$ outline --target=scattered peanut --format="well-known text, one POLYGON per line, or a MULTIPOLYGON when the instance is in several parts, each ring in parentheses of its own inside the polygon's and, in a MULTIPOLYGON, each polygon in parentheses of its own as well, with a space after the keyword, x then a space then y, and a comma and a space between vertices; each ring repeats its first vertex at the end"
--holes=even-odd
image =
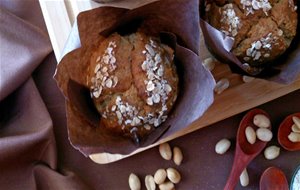
POLYGON ((175 187, 173 183, 171 182, 166 182, 164 183, 159 185, 159 189, 162 190, 173 190, 175 187))
POLYGON ((288 135, 288 139, 292 142, 300 142, 300 134, 298 133, 292 132, 288 135))
POLYGON ((293 116, 292 119, 295 125, 299 128, 300 128, 300 118, 299 118, 295 116, 293 116))
POLYGON ((208 12, 211 8, 211 4, 207 4, 205 8, 205 11, 208 12))
POLYGON ((145 185, 147 190, 155 190, 156 189, 156 185, 154 179, 155 178, 151 175, 147 175, 145 178, 145 185))
POLYGON ((136 174, 131 173, 129 177, 129 186, 131 190, 140 190, 141 188, 141 183, 139 179, 136 174))
POLYGON ((261 128, 267 128, 271 126, 271 124, 270 119, 266 116, 262 114, 258 114, 254 116, 253 123, 257 126, 261 128))
POLYGON ((215 87, 214 90, 217 94, 221 94, 222 92, 228 88, 229 88, 230 84, 229 80, 227 78, 223 78, 221 79, 217 82, 215 87))
POLYGON ((256 141, 256 134, 253 128, 249 126, 248 126, 245 131, 246 138, 247 140, 250 144, 254 144, 256 141))
POLYGON ((183 155, 181 149, 178 147, 174 147, 173 150, 173 160, 175 164, 179 166, 181 163, 183 159, 183 155))
POLYGON ((172 156, 172 153, 170 145, 168 143, 164 143, 159 145, 159 150, 160 154, 162 157, 163 158, 166 160, 171 160, 172 156))
POLYGON ((223 139, 221 140, 216 144, 215 149, 216 153, 219 154, 223 154, 230 148, 231 142, 227 139, 223 139))
POLYGON ((240 177, 240 182, 241 186, 246 187, 249 183, 249 178, 246 167, 241 174, 240 177))
POLYGON ((265 128, 260 128, 256 130, 256 134, 258 139, 265 142, 268 142, 272 139, 273 135, 271 131, 269 129, 265 128))
POLYGON ((203 62, 203 66, 208 70, 211 71, 215 68, 215 63, 213 58, 209 57, 210 58, 206 58, 203 62))
POLYGON ((167 175, 167 171, 166 173, 165 169, 158 169, 155 174, 154 176, 154 180, 156 184, 163 184, 161 183, 165 182, 167 175))
POLYGON ((272 160, 278 157, 280 153, 280 148, 276 146, 269 146, 271 147, 267 147, 264 152, 264 155, 266 159, 271 160, 272 160))
POLYGON ((248 76, 245 75, 242 77, 243 81, 243 82, 248 83, 254 80, 256 78, 248 76))
POLYGON ((181 175, 180 174, 176 169, 172 168, 168 168, 167 171, 167 177, 171 182, 175 184, 179 183, 181 179, 181 175))
POLYGON ((300 133, 300 128, 298 128, 296 124, 293 124, 292 127, 292 131, 296 133, 300 133))

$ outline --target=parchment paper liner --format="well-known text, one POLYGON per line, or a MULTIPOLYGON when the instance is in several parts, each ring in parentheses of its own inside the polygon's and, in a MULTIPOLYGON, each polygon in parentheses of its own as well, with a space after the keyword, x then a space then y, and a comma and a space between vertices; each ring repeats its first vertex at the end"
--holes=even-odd
MULTIPOLYGON (((132 10, 108 7, 96 9, 82 13, 78 17, 78 28, 82 47, 74 50, 66 55, 59 64, 57 70, 55 77, 59 86, 66 97, 67 115, 67 123, 70 143, 77 149, 87 156, 93 153, 98 153, 105 152, 110 153, 129 154, 138 148, 147 146, 158 140, 186 127, 202 115, 206 109, 210 106, 213 101, 213 90, 215 83, 211 74, 202 65, 198 56, 200 44, 199 18, 198 9, 199 4, 198 0, 183 1, 177 0, 166 0, 152 3, 142 7, 132 10), (149 35, 160 36, 162 41, 175 49, 175 56, 177 69, 179 73, 180 83, 180 92, 174 108, 166 121, 146 138, 142 140, 139 146, 136 146, 130 139, 112 134, 102 126, 97 126, 100 118, 92 104, 89 94, 88 89, 84 86, 86 77, 84 71, 89 59, 92 50, 103 38, 99 34, 105 36, 115 31, 122 32, 128 29, 136 28, 137 22, 141 26, 143 31, 147 32, 149 35)), ((67 44, 66 49, 72 49, 67 44)), ((78 44, 73 41, 70 45, 78 44)), ((76 37, 70 37, 70 39, 76 39, 76 37)), ((71 33, 76 35, 76 31, 71 33)))
POLYGON ((300 11, 299 6, 300 4, 298 0, 298 10, 297 8, 298 17, 297 34, 293 41, 291 45, 286 52, 272 63, 272 65, 266 65, 264 68, 258 69, 262 71, 256 73, 252 73, 247 71, 243 65, 234 54, 231 53, 230 50, 233 44, 233 40, 229 37, 227 37, 220 31, 216 29, 209 24, 204 20, 205 10, 204 4, 206 0, 200 0, 200 26, 204 36, 205 42, 208 48, 213 55, 222 62, 228 64, 233 72, 245 75, 249 75, 268 80, 287 84, 292 83, 297 77, 300 73, 300 23, 299 25, 300 17, 300 11))

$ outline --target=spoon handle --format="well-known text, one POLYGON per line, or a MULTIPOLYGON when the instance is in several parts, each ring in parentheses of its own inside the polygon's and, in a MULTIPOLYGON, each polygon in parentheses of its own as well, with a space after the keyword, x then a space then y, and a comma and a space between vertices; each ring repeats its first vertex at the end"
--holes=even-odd
POLYGON ((235 187, 237 183, 242 172, 249 163, 251 160, 251 158, 246 156, 241 155, 244 153, 240 152, 237 152, 235 156, 233 165, 228 179, 226 184, 224 188, 224 190, 234 190, 235 187))

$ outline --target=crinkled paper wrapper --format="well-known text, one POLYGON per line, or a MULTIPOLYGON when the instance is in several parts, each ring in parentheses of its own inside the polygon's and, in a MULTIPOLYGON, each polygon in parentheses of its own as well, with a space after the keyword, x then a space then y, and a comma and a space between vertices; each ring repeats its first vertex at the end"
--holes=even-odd
POLYGON ((57 67, 55 78, 59 86, 66 98, 67 116, 67 123, 69 138, 72 145, 86 156, 95 153, 129 154, 138 148, 144 147, 150 145, 158 140, 166 137, 188 126, 203 114, 213 102, 213 90, 215 83, 211 73, 203 67, 198 56, 200 51, 200 39, 199 16, 198 8, 199 4, 199 0, 180 1, 182 0, 165 0, 152 3, 136 9, 130 10, 121 8, 105 7, 94 9, 80 14, 77 19, 78 27, 75 25, 69 38, 64 51, 70 53, 67 53, 57 67), (116 31, 122 34, 133 32, 138 27, 149 35, 160 37, 162 42, 167 44, 175 49, 175 62, 178 71, 180 83, 178 98, 167 120, 147 137, 141 140, 140 144, 136 145, 131 139, 120 136, 107 131, 104 126, 99 126, 101 117, 97 112, 92 102, 88 88, 86 86, 86 81, 85 69, 88 64, 92 49, 100 43, 105 37, 116 31))
POLYGON ((297 10, 298 16, 297 34, 288 50, 271 64, 263 68, 259 68, 254 72, 249 72, 242 62, 240 62, 236 56, 232 53, 230 51, 233 44, 233 39, 224 35, 225 34, 216 29, 209 24, 204 20, 205 12, 205 8, 204 6, 205 0, 200 0, 200 24, 206 44, 211 53, 218 59, 222 62, 229 64, 230 67, 233 72, 245 75, 255 76, 255 77, 286 84, 292 83, 297 77, 300 73, 300 23, 299 25, 300 17, 300 11, 299 7, 300 3, 299 1, 297 2, 298 8, 297 10))

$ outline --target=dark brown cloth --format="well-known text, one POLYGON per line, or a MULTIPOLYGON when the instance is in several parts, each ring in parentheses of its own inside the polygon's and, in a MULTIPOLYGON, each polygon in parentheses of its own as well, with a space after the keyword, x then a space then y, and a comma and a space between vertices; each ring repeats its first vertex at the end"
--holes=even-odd
MULTIPOLYGON (((43 61, 52 51, 50 42, 38 2, 30 0, 22 1, 20 0, 6 1, 0 0, 0 109, 0 189, 89 189, 70 171, 63 171, 57 172, 57 156, 56 143, 53 132, 53 125, 52 120, 31 76, 32 72, 36 69, 39 64, 47 65, 56 63, 52 54, 44 61, 43 61)), ((43 84, 53 80, 49 74, 47 79, 43 84)), ((58 92, 54 96, 61 96, 58 92)))
MULTIPOLYGON (((0 8, 0 107, 0 189, 11 190, 53 190, 77 189, 82 190, 90 189, 105 190, 119 190, 128 189, 128 177, 131 172, 137 173, 143 183, 146 174, 153 174, 159 168, 175 167, 182 173, 182 182, 176 185, 176 189, 201 190, 221 190, 224 186, 232 165, 234 153, 234 145, 224 156, 216 155, 214 151, 215 143, 222 138, 230 138, 233 143, 240 119, 246 113, 242 113, 213 125, 179 138, 170 142, 172 146, 178 146, 182 148, 184 156, 184 160, 181 166, 177 167, 170 161, 166 161, 161 158, 156 147, 126 159, 111 164, 103 165, 96 164, 76 150, 72 148, 68 140, 65 111, 64 99, 52 77, 57 63, 51 50, 51 46, 46 32, 38 1, 28 0, 24 1, 18 0, 6 1, 0 0, 0 8)), ((250 183, 248 187, 244 188, 237 184, 237 189, 259 189, 259 177, 268 166, 276 166, 282 169, 290 182, 293 171, 300 162, 300 152, 289 152, 282 149, 280 157, 268 162, 261 153, 249 166, 248 171, 250 178, 250 183)), ((299 90, 286 96, 260 106, 271 115, 275 135, 279 124, 287 115, 300 111, 299 90)), ((267 145, 278 145, 276 138, 267 145)))

